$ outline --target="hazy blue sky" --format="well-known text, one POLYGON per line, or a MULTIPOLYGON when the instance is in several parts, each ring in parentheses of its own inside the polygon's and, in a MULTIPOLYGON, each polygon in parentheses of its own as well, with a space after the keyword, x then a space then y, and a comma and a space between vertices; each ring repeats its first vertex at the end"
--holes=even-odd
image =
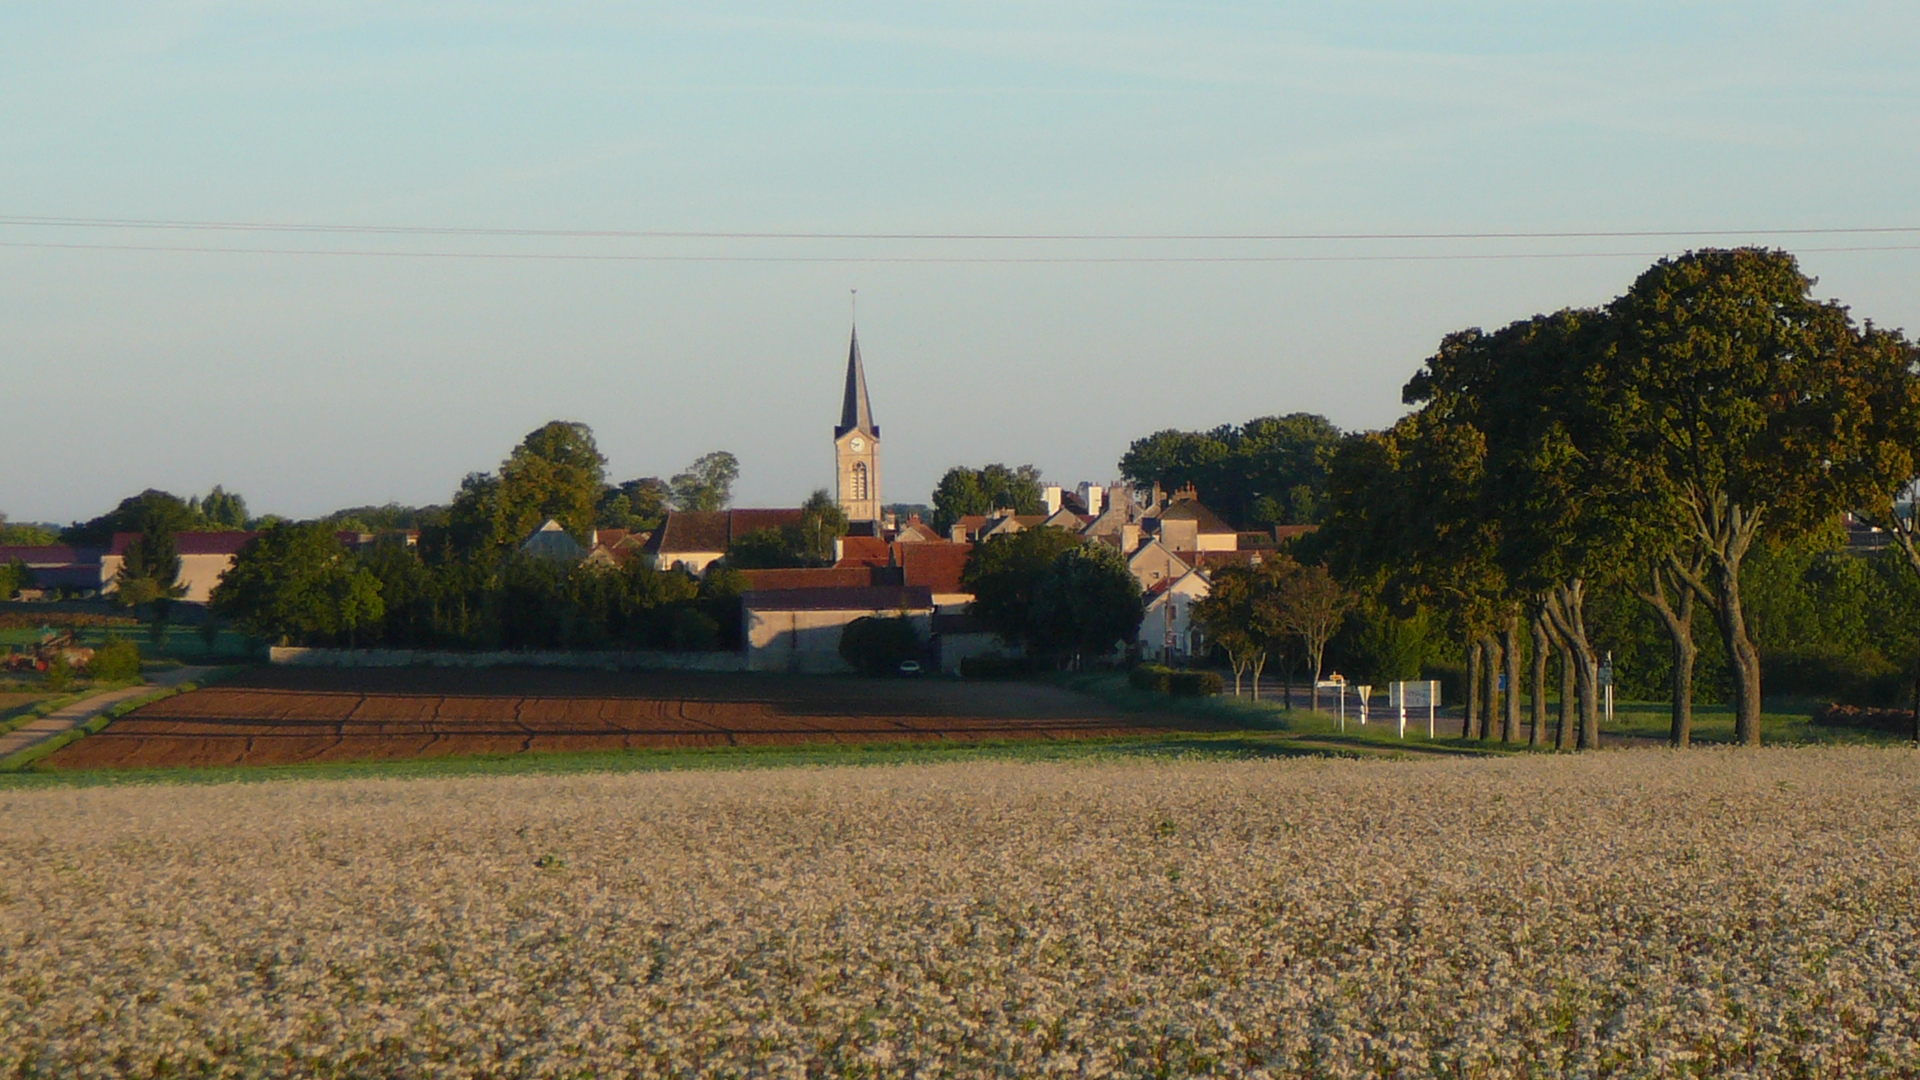
MULTIPOLYGON (((1314 4, 810 4, 0 3, 0 216, 514 229, 970 233, 1254 233, 1707 230, 1920 226, 1920 6, 1909 3, 1357 2, 1314 4)), ((168 231, 0 223, 0 508, 16 519, 88 518, 142 487, 239 489, 256 510, 306 516, 351 503, 444 501, 465 472, 493 467, 523 433, 555 416, 591 423, 617 478, 668 473, 703 452, 726 447, 741 456, 740 505, 793 503, 828 480, 853 287, 892 500, 921 500, 948 464, 1031 461, 1058 480, 1106 479, 1134 436, 1305 409, 1355 428, 1392 422, 1403 382, 1446 331, 1611 299, 1659 252, 1766 236, 1267 242, 751 240, 168 231), (551 260, 114 250, 97 245, 451 254, 895 258, 1273 257, 1618 253, 1508 260, 1189 262, 811 262, 551 260)), ((1920 330, 1920 232, 1776 237, 1859 315, 1920 330)))

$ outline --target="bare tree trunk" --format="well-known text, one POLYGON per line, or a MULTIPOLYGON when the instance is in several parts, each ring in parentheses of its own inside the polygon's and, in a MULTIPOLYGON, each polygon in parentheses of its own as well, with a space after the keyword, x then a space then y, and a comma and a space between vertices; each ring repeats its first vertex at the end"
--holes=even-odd
POLYGON ((1575 724, 1576 694, 1575 663, 1571 649, 1562 641, 1557 641, 1560 682, 1560 698, 1555 739, 1555 750, 1564 752, 1573 749, 1575 724))
POLYGON ((1264 651, 1255 654, 1252 663, 1253 680, 1252 691, 1252 699, 1257 702, 1259 698, 1260 679, 1268 656, 1264 651))
POLYGON ((1499 685, 1502 659, 1498 638, 1492 634, 1482 638, 1481 645, 1484 656, 1482 668, 1484 684, 1484 707, 1476 737, 1484 741, 1490 739, 1496 729, 1496 722, 1501 700, 1499 685))
POLYGON ((1706 550, 1711 581, 1703 581, 1699 575, 1687 575, 1673 562, 1669 566, 1684 577, 1699 597, 1712 607, 1728 658, 1734 700, 1736 741, 1743 746, 1760 745, 1761 676, 1758 652, 1746 624, 1739 579, 1740 566, 1758 530, 1762 511, 1743 508, 1721 493, 1707 498, 1695 495, 1688 505, 1693 517, 1695 535, 1706 550))
POLYGON ((1481 709, 1480 663, 1481 659, 1480 642, 1476 637, 1470 643, 1468 649, 1468 665, 1466 707, 1463 723, 1462 738, 1472 738, 1481 709))
POLYGON ((1309 654, 1308 659, 1311 675, 1311 708, 1316 712, 1319 708, 1319 686, 1321 674, 1321 657, 1316 654, 1309 654))
POLYGON ((1565 647, 1564 658, 1571 660, 1579 710, 1578 749, 1599 749, 1600 742, 1598 690, 1598 661, 1584 626, 1584 581, 1577 578, 1552 588, 1545 609, 1565 647))
POLYGON ((1735 708, 1735 739, 1742 746, 1758 746, 1760 742, 1761 679, 1758 654, 1746 626, 1740 593, 1737 564, 1723 563, 1715 569, 1714 580, 1718 600, 1717 613, 1722 636, 1728 653, 1735 708))
POLYGON ((1681 569, 1658 563, 1650 571, 1648 587, 1634 591, 1658 616, 1669 636, 1672 663, 1670 745, 1677 749, 1690 746, 1692 716, 1693 680, 1698 650, 1694 640, 1692 623, 1697 596, 1687 580, 1698 579, 1704 563, 1704 553, 1696 552, 1689 567, 1681 569), (1668 578, 1671 573, 1676 580, 1677 587, 1671 600, 1668 596, 1668 578))
POLYGON ((1520 651, 1518 637, 1519 614, 1516 610, 1510 613, 1500 635, 1500 646, 1504 655, 1504 672, 1506 687, 1504 704, 1502 742, 1517 743, 1520 739, 1520 651))
POLYGON ((1531 622, 1532 641, 1531 718, 1528 745, 1537 748, 1542 745, 1547 721, 1547 692, 1549 638, 1544 616, 1536 613, 1531 622))

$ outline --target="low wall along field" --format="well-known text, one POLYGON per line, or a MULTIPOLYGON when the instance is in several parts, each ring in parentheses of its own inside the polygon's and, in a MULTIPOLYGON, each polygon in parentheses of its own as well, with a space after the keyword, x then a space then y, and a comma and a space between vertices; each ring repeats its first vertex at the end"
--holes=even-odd
POLYGON ((1853 749, 1612 753, 1494 760, 960 765, 440 779, 0 788, 0 1076, 847 1076, 1914 1077, 1920 1066, 1920 754, 1853 749))
POLYGON ((874 680, 530 669, 327 669, 269 668, 143 708, 43 760, 42 767, 71 769, 280 764, 558 751, 1004 739, 1056 739, 1212 729, 1206 720, 1126 714, 1091 698, 1048 686, 1013 683, 958 683, 942 680, 874 680))

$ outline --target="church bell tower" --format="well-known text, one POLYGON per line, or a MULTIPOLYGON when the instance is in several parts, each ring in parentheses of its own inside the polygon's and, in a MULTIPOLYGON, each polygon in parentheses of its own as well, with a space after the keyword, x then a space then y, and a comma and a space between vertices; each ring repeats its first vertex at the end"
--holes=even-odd
POLYGON ((840 423, 834 429, 837 503, 851 524, 880 521, 880 430, 873 420, 855 327, 851 340, 840 423))

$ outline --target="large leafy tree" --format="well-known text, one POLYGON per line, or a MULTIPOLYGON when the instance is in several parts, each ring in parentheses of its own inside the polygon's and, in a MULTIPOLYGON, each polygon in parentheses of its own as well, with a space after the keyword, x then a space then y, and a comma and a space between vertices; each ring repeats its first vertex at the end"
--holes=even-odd
POLYGON ((76 546, 101 548, 110 545, 115 534, 139 532, 150 522, 159 522, 161 528, 170 533, 193 530, 201 527, 203 520, 197 509, 170 493, 155 489, 150 489, 124 499, 112 511, 84 523, 76 523, 61 531, 60 542, 76 546))
POLYGON ((1304 568, 1283 578, 1272 594, 1260 600, 1265 620, 1281 632, 1295 637, 1301 642, 1312 680, 1312 707, 1318 710, 1318 684, 1322 672, 1326 647, 1344 623, 1355 602, 1355 597, 1338 583, 1323 565, 1304 568))
MULTIPOLYGON (((1569 310, 1514 323, 1491 334, 1475 330, 1451 335, 1406 388, 1407 401, 1421 406, 1437 421, 1477 433, 1484 461, 1473 497, 1474 512, 1493 527, 1491 553, 1507 586, 1495 656, 1504 662, 1508 684, 1502 738, 1518 739, 1519 603, 1530 597, 1573 665, 1580 708, 1579 747, 1598 746, 1598 654, 1586 624, 1585 601, 1594 584, 1618 579, 1626 563, 1634 531, 1645 522, 1623 501, 1620 480, 1604 465, 1618 436, 1606 422, 1607 405, 1592 389, 1605 369, 1607 322, 1599 312, 1569 310)), ((1496 679, 1487 679, 1486 701, 1499 695, 1496 679)))
MULTIPOLYGON (((1035 585, 1029 613, 1030 637, 1042 652, 1073 657, 1076 667, 1083 658, 1103 656, 1136 638, 1144 612, 1143 595, 1137 579, 1117 551, 1103 544, 1077 544, 1059 554, 1035 585)), ((1063 532, 1051 528, 1033 532, 1063 532)))
POLYGON ((968 610, 1006 641, 1034 644, 1031 614, 1036 592, 1057 558, 1083 544, 1079 535, 1063 529, 1041 528, 994 536, 972 548, 962 575, 963 586, 975 596, 968 610))
POLYGON ((586 543, 595 524, 597 504, 605 487, 605 458, 600 454, 590 429, 582 423, 555 420, 528 434, 501 465, 498 504, 505 533, 515 538, 525 538, 549 518, 557 521, 577 540, 586 543))
POLYGON ((990 514, 1000 509, 1010 509, 1019 514, 1041 513, 1044 508, 1039 469, 1029 464, 1011 468, 1003 464, 993 463, 978 469, 956 466, 948 470, 939 481, 933 494, 933 527, 943 534, 957 521, 965 516, 990 514))
POLYGON ((327 524, 274 524, 245 545, 212 593, 211 609, 255 637, 277 642, 342 640, 351 646, 359 629, 377 624, 386 612, 379 579, 340 544, 327 524))
POLYGON ((1140 487, 1157 483, 1170 490, 1192 483, 1205 503, 1242 529, 1279 524, 1307 524, 1321 521, 1326 511, 1328 457, 1341 439, 1341 431, 1324 417, 1306 412, 1259 418, 1202 432, 1165 430, 1135 441, 1119 463, 1122 475, 1140 487))
POLYGON ((1910 464, 1886 452, 1886 432, 1902 428, 1890 413, 1912 408, 1913 351, 1896 334, 1855 326, 1843 305, 1811 298, 1812 283, 1788 252, 1748 249, 1698 251, 1654 264, 1610 309, 1617 336, 1604 390, 1622 437, 1609 467, 1634 483, 1654 518, 1679 520, 1668 566, 1713 612, 1730 664, 1737 741, 1752 746, 1760 742, 1761 662, 1743 603, 1741 568, 1763 530, 1781 540, 1807 532, 1911 479, 1910 464), (1703 570, 1696 573, 1678 553, 1691 546, 1702 556, 1703 570))
POLYGON ((656 477, 643 477, 605 488, 596 507, 596 526, 643 531, 655 529, 662 523, 672 498, 672 491, 666 482, 656 477))
POLYGON ((138 533, 127 548, 115 577, 115 600, 128 608, 151 606, 154 637, 162 636, 172 601, 185 594, 185 587, 177 583, 182 565, 174 530, 175 516, 165 504, 156 502, 150 505, 138 524, 138 533))
POLYGON ((189 507, 200 515, 203 527, 217 531, 242 531, 248 527, 250 519, 245 499, 236 493, 228 492, 220 485, 216 485, 203 499, 189 500, 189 507))
POLYGON ((0 512, 0 545, 40 546, 55 544, 58 539, 58 532, 38 525, 9 522, 5 513, 0 512))
POLYGON ((1227 652, 1230 665, 1235 675, 1235 695, 1240 693, 1244 676, 1250 672, 1253 679, 1252 698, 1259 699, 1259 682, 1270 654, 1284 647, 1289 630, 1279 622, 1280 610, 1276 599, 1283 584, 1300 570, 1298 564, 1284 554, 1271 555, 1256 565, 1227 564, 1213 573, 1208 595, 1195 605, 1193 615, 1213 644, 1227 652))
POLYGON ((725 509, 731 500, 732 485, 739 477, 738 459, 728 451, 716 451, 701 456, 669 481, 674 507, 682 511, 711 512, 725 509))

